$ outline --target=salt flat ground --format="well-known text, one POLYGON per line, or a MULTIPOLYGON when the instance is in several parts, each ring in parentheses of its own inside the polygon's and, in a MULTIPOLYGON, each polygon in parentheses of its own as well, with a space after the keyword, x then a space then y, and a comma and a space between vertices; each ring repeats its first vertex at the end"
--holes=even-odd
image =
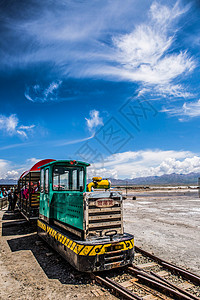
MULTIPOLYGON (((5 210, 0 212, 0 299, 21 300, 31 299, 36 300, 41 299, 45 300, 62 299, 116 299, 116 298, 90 281, 87 276, 76 271, 46 244, 38 240, 36 232, 36 226, 25 223, 14 223, 20 221, 22 217, 18 212, 9 214, 5 210), (96 297, 97 291, 102 296, 96 297)), ((125 231, 135 234, 135 243, 144 249, 178 265, 183 266, 199 274, 200 272, 200 231, 200 202, 197 191, 192 190, 160 191, 162 190, 150 191, 139 191, 129 191, 129 196, 124 202, 124 209, 125 231), (133 196, 136 196, 136 200, 132 200, 133 196)))
POLYGON ((184 267, 200 275, 200 199, 197 190, 182 189, 184 190, 176 189, 178 190, 152 190, 144 191, 140 190, 136 191, 129 191, 127 199, 124 202, 124 227, 126 232, 134 233, 135 238, 135 244, 140 247, 162 258, 184 267), (136 196, 136 200, 132 200, 132 196, 136 196))

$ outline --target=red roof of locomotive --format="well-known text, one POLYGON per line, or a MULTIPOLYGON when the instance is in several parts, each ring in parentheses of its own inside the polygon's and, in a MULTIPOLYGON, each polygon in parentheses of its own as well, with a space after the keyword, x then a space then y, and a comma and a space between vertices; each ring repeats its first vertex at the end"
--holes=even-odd
POLYGON ((57 160, 53 159, 45 159, 43 160, 42 160, 36 163, 28 172, 38 172, 40 168, 44 165, 57 160))
POLYGON ((39 172, 41 167, 44 165, 57 160, 53 159, 45 159, 43 160, 42 160, 38 162, 34 165, 28 170, 22 173, 20 177, 20 179, 27 175, 29 172, 39 172))
POLYGON ((24 174, 28 172, 29 171, 25 171, 21 174, 20 179, 24 176, 24 174))

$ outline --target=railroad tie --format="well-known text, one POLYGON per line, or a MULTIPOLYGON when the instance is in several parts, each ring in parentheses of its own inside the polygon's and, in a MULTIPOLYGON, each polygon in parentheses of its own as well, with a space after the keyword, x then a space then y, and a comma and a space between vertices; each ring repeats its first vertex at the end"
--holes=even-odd
POLYGON ((137 265, 135 266, 142 269, 145 268, 143 269, 153 267, 159 265, 157 263, 153 262, 148 262, 150 263, 146 263, 137 265))
POLYGON ((167 271, 163 270, 155 273, 157 274, 157 275, 161 277, 165 277, 169 275, 169 273, 167 271))
POLYGON ((142 256, 142 254, 140 253, 135 253, 134 257, 137 258, 142 256))
POLYGON ((155 300, 159 298, 153 295, 147 295, 142 297, 144 298, 142 299, 147 300, 155 300))
POLYGON ((97 297, 101 296, 105 296, 105 292, 101 291, 103 290, 98 289, 90 291, 97 297))
POLYGON ((194 285, 188 282, 185 282, 178 284, 178 287, 182 289, 185 289, 186 290, 191 288, 195 286, 194 285))
POLYGON ((120 283, 123 287, 127 288, 132 286, 134 284, 130 281, 128 280, 126 281, 125 281, 121 283, 120 283))

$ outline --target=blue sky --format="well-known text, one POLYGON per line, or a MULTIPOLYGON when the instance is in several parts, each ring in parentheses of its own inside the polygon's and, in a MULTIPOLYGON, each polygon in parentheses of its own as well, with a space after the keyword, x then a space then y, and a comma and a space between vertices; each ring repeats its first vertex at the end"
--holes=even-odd
POLYGON ((27 169, 34 163, 43 158, 86 160, 92 164, 89 171, 90 175, 120 178, 132 178, 141 176, 196 172, 200 172, 199 141, 200 123, 199 63, 200 31, 199 20, 200 6, 198 1, 145 1, 138 0, 92 1, 14 1, 1 1, 0 85, 0 178, 17 178, 23 170, 27 169))

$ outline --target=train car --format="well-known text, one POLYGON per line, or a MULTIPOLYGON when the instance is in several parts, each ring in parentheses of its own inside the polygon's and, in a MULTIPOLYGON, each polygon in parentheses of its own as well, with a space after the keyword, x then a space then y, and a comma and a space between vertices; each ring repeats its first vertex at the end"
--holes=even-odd
POLYGON ((134 256, 134 238, 132 234, 124 233, 123 224, 123 220, 122 195, 118 192, 114 191, 96 192, 86 192, 86 171, 89 164, 84 162, 65 160, 53 161, 41 166, 40 179, 40 195, 39 218, 37 222, 38 234, 44 240, 67 260, 73 266, 79 271, 88 272, 101 271, 124 266, 132 263, 134 256))
POLYGON ((30 169, 24 172, 23 172, 18 181, 18 207, 20 211, 23 215, 28 221, 35 220, 37 220, 39 215, 40 192, 40 167, 43 165, 52 161, 55 161, 52 159, 46 159, 38 162, 30 169))

